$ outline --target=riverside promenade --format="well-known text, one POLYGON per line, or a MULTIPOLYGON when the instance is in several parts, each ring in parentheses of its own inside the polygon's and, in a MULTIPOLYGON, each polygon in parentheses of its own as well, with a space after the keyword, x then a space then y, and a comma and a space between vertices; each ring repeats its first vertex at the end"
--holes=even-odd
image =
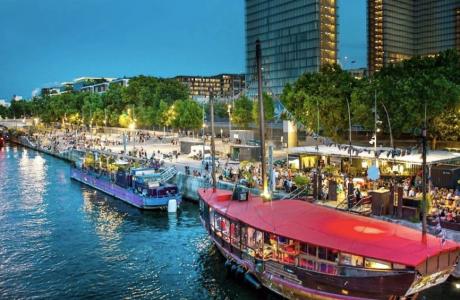
MULTIPOLYGON (((136 161, 141 164, 147 164, 154 159, 161 162, 166 167, 175 167, 178 171, 177 176, 173 179, 175 183, 186 198, 193 201, 198 201, 197 189, 210 186, 210 168, 205 168, 201 161, 180 153, 179 136, 172 134, 166 135, 162 132, 144 131, 139 131, 135 137, 120 134, 118 129, 111 129, 106 132, 92 134, 82 131, 78 132, 52 129, 28 134, 24 133, 10 139, 21 145, 73 163, 80 159, 89 151, 96 151, 132 162, 136 161), (124 138, 126 142, 122 143, 124 138)), ((222 155, 215 157, 219 163, 218 175, 222 174, 225 168, 240 169, 240 162, 231 162, 221 157, 228 146, 219 139, 216 143, 216 152, 222 155)), ((228 180, 218 180, 218 187, 229 190, 233 189, 234 183, 228 180)), ((259 194, 258 189, 251 189, 252 193, 259 194)))

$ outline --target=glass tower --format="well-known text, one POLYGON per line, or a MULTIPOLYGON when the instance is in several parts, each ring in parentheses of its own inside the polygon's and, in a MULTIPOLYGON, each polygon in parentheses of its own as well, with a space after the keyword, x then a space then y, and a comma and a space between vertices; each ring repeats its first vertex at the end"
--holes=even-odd
POLYGON ((458 41, 459 31, 459 20, 460 0, 368 0, 368 66, 370 74, 377 71, 386 64, 404 60, 416 55, 433 55, 441 51, 454 48, 460 49, 458 41))
POLYGON ((257 39, 261 40, 264 91, 277 96, 281 94, 285 85, 293 82, 301 75, 306 72, 317 72, 322 64, 336 63, 337 57, 337 7, 336 0, 245 0, 246 48, 246 83, 248 91, 248 95, 253 96, 257 94, 257 76, 255 56, 255 43, 257 39))

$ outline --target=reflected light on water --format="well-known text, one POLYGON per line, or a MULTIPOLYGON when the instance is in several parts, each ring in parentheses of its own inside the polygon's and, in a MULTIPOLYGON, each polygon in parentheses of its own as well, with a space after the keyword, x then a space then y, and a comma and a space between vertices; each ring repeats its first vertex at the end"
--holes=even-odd
POLYGON ((19 166, 18 170, 19 172, 19 176, 23 179, 18 182, 20 187, 21 199, 22 199, 21 204, 24 209, 44 209, 41 205, 43 202, 43 196, 46 186, 45 178, 46 176, 46 162, 39 154, 32 153, 25 149, 20 153, 19 166))
POLYGON ((106 204, 98 205, 97 197, 105 198, 106 196, 101 194, 95 190, 83 190, 82 193, 84 202, 83 205, 83 209, 93 221, 96 231, 97 235, 103 240, 113 242, 121 239, 120 231, 120 227, 123 222, 123 217, 121 213, 117 212, 112 209, 106 204))

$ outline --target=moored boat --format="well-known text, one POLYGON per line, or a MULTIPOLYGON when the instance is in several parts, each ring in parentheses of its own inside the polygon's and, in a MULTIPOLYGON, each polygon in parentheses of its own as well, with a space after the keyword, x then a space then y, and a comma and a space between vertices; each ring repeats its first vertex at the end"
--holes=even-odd
POLYGON ((229 269, 241 274, 255 285, 259 283, 269 289, 289 299, 398 299, 413 297, 423 290, 445 281, 453 271, 458 261, 460 248, 457 243, 439 238, 399 225, 378 220, 349 214, 297 200, 289 200, 264 202, 261 198, 242 191, 227 191, 216 189, 199 189, 201 219, 213 242, 226 258, 229 269))
MULTIPOLYGON (((177 172, 174 167, 164 169, 150 168, 135 168, 119 167, 116 172, 111 172, 101 169, 88 168, 83 165, 71 167, 71 178, 84 184, 90 186, 140 209, 150 210, 157 209, 166 209, 174 211, 181 205, 182 198, 177 186, 168 182, 177 172)), ((127 164, 123 162, 121 165, 127 164)))

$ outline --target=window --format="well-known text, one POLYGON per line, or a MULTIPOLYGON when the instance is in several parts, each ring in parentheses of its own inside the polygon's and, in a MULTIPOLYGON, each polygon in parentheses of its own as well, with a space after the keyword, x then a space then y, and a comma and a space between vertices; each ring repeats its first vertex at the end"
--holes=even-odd
POLYGON ((364 261, 363 257, 345 253, 341 253, 340 256, 340 264, 345 265, 360 267, 363 267, 363 261, 364 261))
POLYGON ((315 266, 316 264, 314 260, 312 259, 308 259, 304 257, 301 257, 299 260, 299 267, 309 270, 315 270, 315 266))
POLYGON ((326 260, 333 262, 338 262, 338 251, 330 249, 328 249, 327 256, 326 260))
POLYGON ((247 227, 247 251, 249 255, 253 256, 262 257, 263 253, 263 233, 251 227, 247 227))
POLYGON ((327 249, 322 247, 318 247, 318 255, 319 259, 326 260, 327 258, 327 249))
POLYGON ((240 227, 239 223, 231 222, 230 228, 231 244, 235 247, 239 249, 240 247, 240 227))
POLYGON ((213 209, 211 208, 209 208, 210 212, 210 224, 212 231, 215 231, 215 213, 213 209))
POLYGON ((393 265, 393 269, 397 269, 401 270, 402 269, 406 269, 406 266, 404 265, 399 264, 395 263, 393 265))
POLYGON ((366 258, 365 261, 365 268, 372 269, 391 269, 391 263, 375 259, 366 258))

